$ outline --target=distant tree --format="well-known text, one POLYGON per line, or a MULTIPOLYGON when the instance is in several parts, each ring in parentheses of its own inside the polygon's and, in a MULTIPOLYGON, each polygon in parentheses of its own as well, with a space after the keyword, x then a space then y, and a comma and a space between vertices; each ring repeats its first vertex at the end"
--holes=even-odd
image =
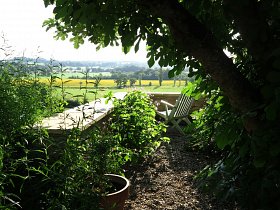
POLYGON ((116 83, 116 86, 119 88, 121 88, 122 81, 121 78, 116 78, 115 80, 114 78, 114 83, 116 83))
POLYGON ((136 73, 138 79, 139 85, 140 86, 142 86, 142 77, 143 79, 144 70, 142 70, 137 72, 136 73))
POLYGON ((115 69, 116 71, 127 72, 135 72, 141 70, 142 67, 137 66, 133 65, 124 65, 126 66, 116 67, 115 69))
POLYGON ((176 75, 174 75, 173 78, 173 87, 177 86, 176 85, 177 80, 178 76, 176 75))
POLYGON ((126 87, 128 80, 128 78, 126 74, 120 73, 119 73, 117 77, 117 78, 114 79, 114 81, 119 89, 120 88, 126 87))
POLYGON ((94 82, 93 80, 94 88, 98 89, 100 83, 102 79, 102 77, 98 76, 96 77, 94 77, 94 82))
POLYGON ((127 85, 128 80, 127 76, 126 76, 122 78, 122 87, 126 87, 127 85))
MULTIPOLYGON (((183 71, 180 75, 177 76, 178 82, 179 80, 179 86, 178 84, 179 88, 182 84, 182 81, 189 81, 187 80, 189 79, 187 73, 188 72, 183 71)), ((186 86, 186 82, 185 83, 186 86)))
POLYGON ((133 87, 135 84, 137 80, 136 78, 131 78, 129 79, 130 87, 133 87))
POLYGON ((112 71, 111 73, 111 77, 109 78, 114 79, 118 78, 119 72, 112 71))
POLYGON ((158 70, 158 76, 159 86, 162 86, 163 76, 163 70, 164 69, 160 68, 158 70))

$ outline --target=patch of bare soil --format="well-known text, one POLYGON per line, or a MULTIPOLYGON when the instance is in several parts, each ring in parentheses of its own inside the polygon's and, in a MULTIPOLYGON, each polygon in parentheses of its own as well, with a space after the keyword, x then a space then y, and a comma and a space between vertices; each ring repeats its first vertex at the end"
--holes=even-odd
POLYGON ((152 157, 146 160, 141 164, 129 170, 130 172, 126 176, 131 181, 130 196, 126 203, 125 210, 193 210, 198 209, 205 210, 209 209, 222 210, 232 210, 237 208, 228 204, 220 203, 214 198, 203 193, 197 188, 197 182, 193 179, 196 173, 206 166, 210 159, 203 154, 195 152, 186 151, 185 146, 187 141, 186 137, 179 135, 173 131, 167 133, 171 139, 170 144, 163 143, 152 157))

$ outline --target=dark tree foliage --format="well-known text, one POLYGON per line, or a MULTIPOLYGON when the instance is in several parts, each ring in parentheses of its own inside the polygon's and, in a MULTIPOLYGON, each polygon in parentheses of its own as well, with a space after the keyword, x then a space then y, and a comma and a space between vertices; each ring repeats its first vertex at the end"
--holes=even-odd
POLYGON ((280 27, 280 0, 128 0, 45 0, 45 5, 55 4, 54 18, 48 20, 43 24, 48 28, 56 28, 56 38, 65 39, 70 36, 76 48, 87 39, 98 46, 97 48, 121 44, 126 54, 132 46, 137 53, 141 39, 146 41, 148 50, 147 59, 150 67, 158 62, 161 67, 174 67, 169 73, 171 77, 179 73, 188 65, 190 74, 196 78, 196 86, 192 88, 192 94, 203 95, 208 99, 207 105, 199 119, 201 131, 207 131, 207 138, 214 139, 218 147, 222 152, 222 156, 217 164, 204 170, 201 176, 208 180, 205 186, 211 189, 218 195, 237 200, 245 207, 252 209, 279 209, 280 175, 279 170, 280 136, 279 131, 280 91, 280 47, 279 43, 280 27), (225 55, 224 50, 230 51, 231 56, 225 55))

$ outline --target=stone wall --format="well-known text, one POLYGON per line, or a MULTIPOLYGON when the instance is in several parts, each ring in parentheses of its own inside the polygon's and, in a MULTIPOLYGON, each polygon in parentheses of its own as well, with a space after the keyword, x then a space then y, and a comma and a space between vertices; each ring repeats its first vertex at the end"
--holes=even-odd
MULTIPOLYGON (((165 106, 159 102, 162 100, 169 102, 167 103, 175 104, 178 97, 179 97, 180 93, 178 92, 170 93, 172 92, 159 93, 161 92, 150 92, 152 93, 148 93, 159 111, 163 111, 165 110, 165 106)), ((192 107, 191 112, 197 110, 198 110, 204 106, 205 102, 204 98, 199 100, 195 100, 192 107)))

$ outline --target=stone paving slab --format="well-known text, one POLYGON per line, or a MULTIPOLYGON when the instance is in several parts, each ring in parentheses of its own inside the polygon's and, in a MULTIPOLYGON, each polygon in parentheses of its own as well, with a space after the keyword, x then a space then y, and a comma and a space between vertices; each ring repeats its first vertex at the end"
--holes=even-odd
MULTIPOLYGON (((40 125, 40 127, 47 129, 49 133, 54 134, 59 134, 65 131, 67 131, 77 127, 83 130, 87 129, 89 127, 100 120, 113 111, 113 102, 112 100, 107 103, 105 98, 100 98, 100 99, 88 103, 65 111, 54 116, 43 119, 40 125)), ((125 92, 120 92, 115 94, 114 93, 114 97, 118 99, 123 99, 126 94, 125 92)))

